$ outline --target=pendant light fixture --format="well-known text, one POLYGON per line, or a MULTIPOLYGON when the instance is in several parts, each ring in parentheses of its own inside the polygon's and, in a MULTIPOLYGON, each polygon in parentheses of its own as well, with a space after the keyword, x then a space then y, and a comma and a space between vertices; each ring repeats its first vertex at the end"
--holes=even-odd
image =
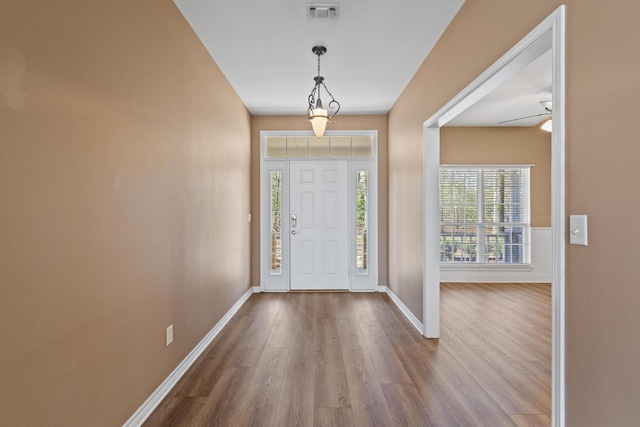
POLYGON ((308 98, 308 119, 310 122, 316 137, 321 138, 325 131, 327 122, 331 120, 334 115, 340 110, 340 104, 334 98, 327 88, 324 82, 324 78, 320 74, 320 57, 328 50, 323 46, 313 46, 312 51, 318 58, 318 75, 314 77, 315 85, 308 98), (328 105, 329 109, 333 109, 335 104, 336 110, 329 115, 328 110, 323 107, 320 94, 321 86, 325 88, 324 89, 331 98, 331 100, 328 105))

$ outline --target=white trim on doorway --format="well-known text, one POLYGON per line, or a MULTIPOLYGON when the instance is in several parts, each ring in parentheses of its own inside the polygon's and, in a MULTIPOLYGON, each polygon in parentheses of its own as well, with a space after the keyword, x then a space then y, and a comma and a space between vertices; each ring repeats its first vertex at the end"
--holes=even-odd
POLYGON ((552 422, 554 427, 564 427, 565 423, 565 208, 565 15, 565 6, 560 6, 524 38, 423 124, 424 154, 424 224, 423 335, 428 338, 439 338, 440 315, 439 311, 440 283, 438 202, 438 174, 440 158, 440 128, 470 106, 490 92, 551 47, 552 51, 553 111, 552 154, 552 263, 551 268, 552 298, 552 422))

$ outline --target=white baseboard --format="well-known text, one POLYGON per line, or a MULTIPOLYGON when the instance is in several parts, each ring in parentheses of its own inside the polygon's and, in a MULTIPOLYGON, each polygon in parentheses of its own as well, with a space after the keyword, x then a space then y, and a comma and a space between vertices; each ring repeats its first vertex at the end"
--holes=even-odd
POLYGON ((380 285, 377 288, 377 292, 382 292, 386 293, 388 288, 386 287, 388 286, 380 285))
POLYGON ((261 292, 260 287, 261 286, 254 286, 252 287, 253 293, 259 293, 261 292))
POLYGON ((386 292, 394 303, 421 334, 423 334, 424 330, 423 325, 416 317, 397 296, 391 289, 384 287, 386 290, 386 292))
POLYGON ((255 287, 252 287, 243 295, 223 317, 207 334, 186 357, 137 410, 123 425, 123 427, 137 427, 141 426, 186 372, 188 369, 198 358, 233 316, 246 301, 255 291, 255 287))

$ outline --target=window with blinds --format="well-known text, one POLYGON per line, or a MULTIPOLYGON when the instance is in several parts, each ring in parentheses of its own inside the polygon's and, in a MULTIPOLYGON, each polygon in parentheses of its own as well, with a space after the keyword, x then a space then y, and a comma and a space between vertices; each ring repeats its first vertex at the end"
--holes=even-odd
POLYGON ((441 263, 511 264, 530 264, 530 166, 442 166, 439 173, 440 260, 441 263))

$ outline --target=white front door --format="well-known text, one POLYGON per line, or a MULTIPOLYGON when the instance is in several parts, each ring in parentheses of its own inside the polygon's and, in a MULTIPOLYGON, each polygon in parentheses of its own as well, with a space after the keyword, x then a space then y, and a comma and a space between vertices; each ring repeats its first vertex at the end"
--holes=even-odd
POLYGON ((291 160, 290 165, 290 260, 291 264, 290 289, 295 290, 349 290, 349 223, 348 200, 348 160, 329 160, 317 161, 291 160))

